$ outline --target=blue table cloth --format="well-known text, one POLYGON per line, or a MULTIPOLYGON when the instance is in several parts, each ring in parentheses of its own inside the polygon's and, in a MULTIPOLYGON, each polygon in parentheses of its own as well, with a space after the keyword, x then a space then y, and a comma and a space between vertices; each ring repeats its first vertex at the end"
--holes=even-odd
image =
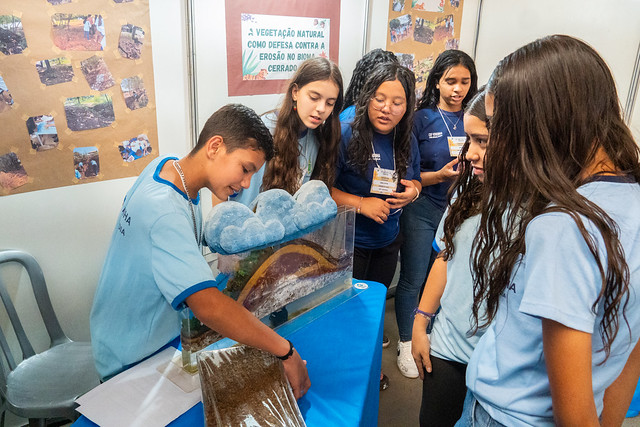
MULTIPOLYGON (((386 290, 384 286, 375 282, 354 282, 353 286, 310 311, 277 329, 279 333, 293 342, 303 359, 307 360, 307 368, 312 384, 307 394, 297 401, 307 426, 377 426, 379 399, 379 381, 381 369, 382 336, 386 290)), ((204 415, 202 403, 198 403, 171 423, 171 427, 188 426, 204 426, 204 415)), ((72 426, 77 427, 87 427, 97 425, 82 415, 72 426)))

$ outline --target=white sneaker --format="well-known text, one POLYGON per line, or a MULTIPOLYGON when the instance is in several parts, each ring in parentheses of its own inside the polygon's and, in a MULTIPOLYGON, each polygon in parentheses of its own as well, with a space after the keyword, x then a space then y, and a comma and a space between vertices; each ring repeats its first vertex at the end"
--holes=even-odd
POLYGON ((404 342, 398 341, 398 350, 397 365, 399 369, 404 376, 408 378, 417 378, 419 374, 417 367, 411 353, 411 341, 404 342))

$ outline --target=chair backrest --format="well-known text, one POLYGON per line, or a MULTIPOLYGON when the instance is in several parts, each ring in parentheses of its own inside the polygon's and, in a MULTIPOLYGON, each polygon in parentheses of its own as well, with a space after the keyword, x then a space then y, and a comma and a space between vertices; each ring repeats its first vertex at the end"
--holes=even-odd
MULTIPOLYGON (((28 274, 33 290, 34 297, 51 341, 51 347, 60 344, 70 341, 61 328, 52 306, 47 289, 43 273, 35 258, 26 252, 15 250, 2 250, 0 254, 0 265, 11 263, 18 263, 22 265, 28 274)), ((8 290, 0 277, 0 298, 5 307, 8 317, 16 335, 22 354, 23 360, 33 356, 35 352, 26 334, 8 290)), ((4 333, 0 329, 0 347, 11 371, 16 367, 16 363, 4 333)))

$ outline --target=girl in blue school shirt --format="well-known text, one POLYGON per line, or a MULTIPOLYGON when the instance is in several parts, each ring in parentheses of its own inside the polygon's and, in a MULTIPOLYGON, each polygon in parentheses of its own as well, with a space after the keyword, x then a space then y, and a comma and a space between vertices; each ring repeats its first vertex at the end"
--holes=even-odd
MULTIPOLYGON (((353 275, 356 279, 377 281, 389 287, 395 271, 400 244, 399 233, 399 218, 403 208, 417 198, 421 189, 417 143, 411 132, 413 114, 415 78, 411 70, 394 63, 385 63, 377 66, 371 73, 356 102, 356 113, 353 123, 343 123, 341 144, 335 184, 331 194, 338 205, 346 205, 356 207, 355 243, 353 275)), ((386 388, 387 378, 381 375, 381 389, 386 388)))
POLYGON ((249 188, 243 189, 229 199, 248 205, 263 191, 274 188, 281 188, 293 195, 300 186, 311 179, 322 180, 329 189, 333 185, 340 138, 340 126, 339 113, 342 107, 343 97, 343 80, 338 66, 327 58, 315 57, 303 62, 289 82, 280 110, 265 113, 262 117, 274 138, 275 156, 254 175, 249 188))
POLYGON ((472 328, 471 313, 474 299, 472 272, 469 265, 470 254, 480 219, 479 211, 481 203, 480 197, 484 171, 484 156, 490 136, 486 124, 485 96, 482 90, 465 107, 464 126, 468 137, 459 157, 461 171, 451 189, 452 198, 439 225, 433 245, 440 250, 427 279, 422 297, 413 322, 412 353, 420 375, 423 380, 422 399, 419 418, 421 427, 452 427, 461 415, 466 392, 465 374, 468 361, 481 333, 469 336, 468 331, 472 328))
POLYGON ((403 239, 401 250, 401 269, 395 297, 395 309, 399 335, 397 365, 403 375, 410 378, 417 378, 419 374, 411 354, 411 344, 413 319, 412 312, 418 302, 418 296, 437 253, 430 248, 447 202, 447 193, 452 182, 458 173, 456 167, 459 151, 466 139, 463 121, 464 108, 477 91, 477 74, 473 60, 464 52, 457 50, 447 50, 440 54, 436 60, 427 80, 424 93, 415 114, 413 132, 417 139, 420 152, 420 176, 422 191, 417 201, 405 209, 400 222, 403 239))
POLYGON ((465 379, 469 390, 458 426, 484 425, 501 426, 570 426, 621 425, 640 374, 640 156, 640 151, 622 117, 614 80, 605 62, 590 46, 572 37, 555 35, 539 39, 513 52, 500 62, 487 86, 486 111, 490 119, 491 142, 487 146, 480 223, 472 258, 475 282, 473 314, 478 326, 490 325, 472 353, 465 379), (486 304, 486 316, 478 314, 482 304, 486 304))

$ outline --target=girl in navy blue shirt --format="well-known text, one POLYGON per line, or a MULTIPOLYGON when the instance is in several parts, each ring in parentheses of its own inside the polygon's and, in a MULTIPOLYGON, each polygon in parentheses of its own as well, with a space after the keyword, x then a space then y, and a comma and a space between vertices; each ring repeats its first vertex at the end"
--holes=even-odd
POLYGON ((419 294, 435 257, 431 247, 439 223, 446 207, 448 190, 457 173, 456 167, 458 153, 466 139, 463 121, 464 108, 477 90, 477 76, 473 60, 464 52, 457 50, 447 50, 440 54, 436 60, 427 80, 424 93, 414 117, 413 132, 417 140, 420 154, 420 178, 422 190, 418 200, 404 211, 400 225, 403 236, 400 277, 395 296, 395 308, 399 334, 397 365, 404 376, 417 379, 418 371, 411 355, 411 343, 413 319, 412 312, 417 305, 419 294))
POLYGON ((331 193, 337 204, 353 206, 356 210, 355 243, 353 275, 356 279, 377 281, 388 287, 392 280, 397 262, 400 245, 399 232, 399 219, 403 208, 417 198, 421 190, 418 148, 411 130, 413 114, 415 78, 411 70, 394 63, 385 63, 375 67, 356 101, 356 114, 352 123, 343 123, 341 144, 335 185, 331 193))

